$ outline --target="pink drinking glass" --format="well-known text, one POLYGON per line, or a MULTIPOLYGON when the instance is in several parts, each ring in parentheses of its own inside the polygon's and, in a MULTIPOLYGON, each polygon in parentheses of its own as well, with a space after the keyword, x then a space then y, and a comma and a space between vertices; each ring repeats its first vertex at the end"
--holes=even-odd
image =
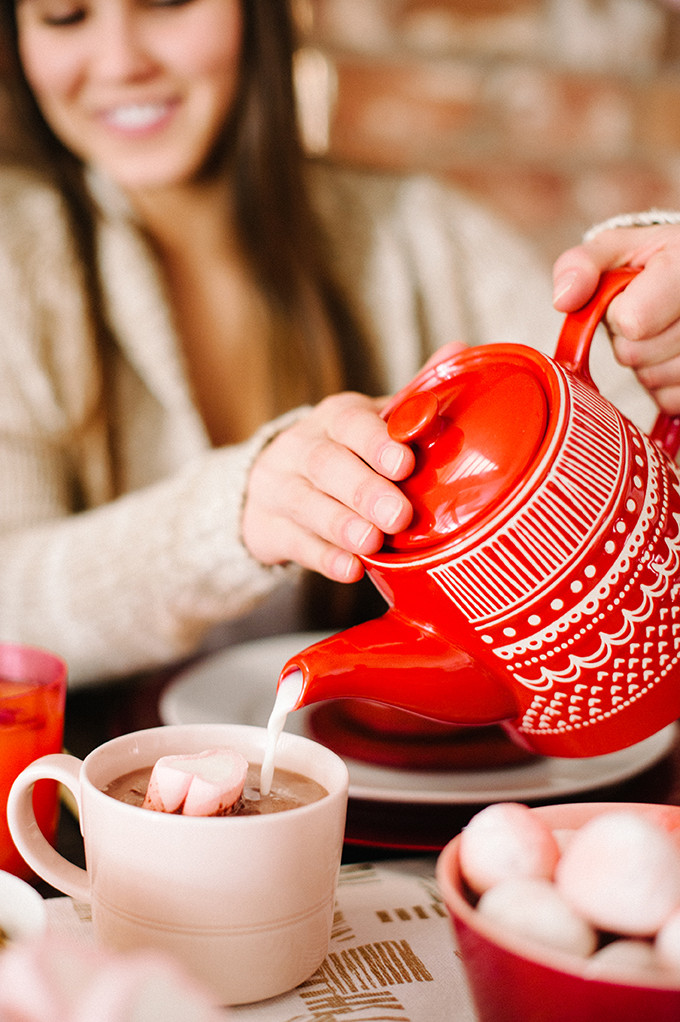
MULTIPOLYGON (((0 643, 0 868, 25 879, 34 879, 33 873, 15 847, 8 829, 6 811, 8 794, 14 780, 25 767, 43 755, 62 751, 62 747, 67 676, 67 666, 61 658, 47 651, 18 644, 0 643)), ((57 783, 44 779, 35 785, 33 796, 36 820, 46 838, 53 844, 58 820, 57 783)))

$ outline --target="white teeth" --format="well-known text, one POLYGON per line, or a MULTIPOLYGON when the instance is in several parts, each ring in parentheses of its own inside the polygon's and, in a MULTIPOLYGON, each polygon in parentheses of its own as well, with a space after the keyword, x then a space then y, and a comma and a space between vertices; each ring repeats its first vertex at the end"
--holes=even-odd
POLYGON ((166 104, 153 104, 149 103, 122 107, 118 107, 108 112, 107 119, 114 125, 124 129, 138 129, 148 127, 163 117, 167 109, 166 104))

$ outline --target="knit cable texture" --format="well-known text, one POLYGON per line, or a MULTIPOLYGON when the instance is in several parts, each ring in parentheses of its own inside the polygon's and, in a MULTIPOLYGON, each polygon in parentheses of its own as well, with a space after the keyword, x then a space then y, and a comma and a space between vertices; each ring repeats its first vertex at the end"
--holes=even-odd
POLYGON ((584 234, 583 239, 586 243, 593 240, 597 235, 611 229, 674 224, 680 224, 680 211, 671 211, 652 209, 648 211, 618 215, 610 218, 593 226, 584 234))

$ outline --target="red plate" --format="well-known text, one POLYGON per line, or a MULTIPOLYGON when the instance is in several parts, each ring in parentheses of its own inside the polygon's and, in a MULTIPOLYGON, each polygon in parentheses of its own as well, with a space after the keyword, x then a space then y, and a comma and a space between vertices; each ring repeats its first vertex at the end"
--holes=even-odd
MULTIPOLYGON (((536 757, 512 742, 499 726, 472 727, 444 726, 404 713, 405 720, 397 719, 392 712, 383 729, 369 726, 368 721, 381 708, 372 704, 363 711, 356 700, 334 700, 310 707, 307 726, 310 736, 341 756, 390 768, 438 771, 496 769, 530 761, 536 757)), ((377 726, 381 717, 373 717, 377 726)))

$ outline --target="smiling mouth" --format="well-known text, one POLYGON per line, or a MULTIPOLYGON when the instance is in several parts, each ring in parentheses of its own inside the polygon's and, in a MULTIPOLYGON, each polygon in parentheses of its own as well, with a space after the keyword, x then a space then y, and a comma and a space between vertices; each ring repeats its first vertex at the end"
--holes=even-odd
POLYGON ((105 120, 113 127, 129 131, 137 131, 147 129, 156 125, 166 118, 170 110, 170 103, 144 103, 142 104, 131 104, 117 107, 106 112, 105 120))

